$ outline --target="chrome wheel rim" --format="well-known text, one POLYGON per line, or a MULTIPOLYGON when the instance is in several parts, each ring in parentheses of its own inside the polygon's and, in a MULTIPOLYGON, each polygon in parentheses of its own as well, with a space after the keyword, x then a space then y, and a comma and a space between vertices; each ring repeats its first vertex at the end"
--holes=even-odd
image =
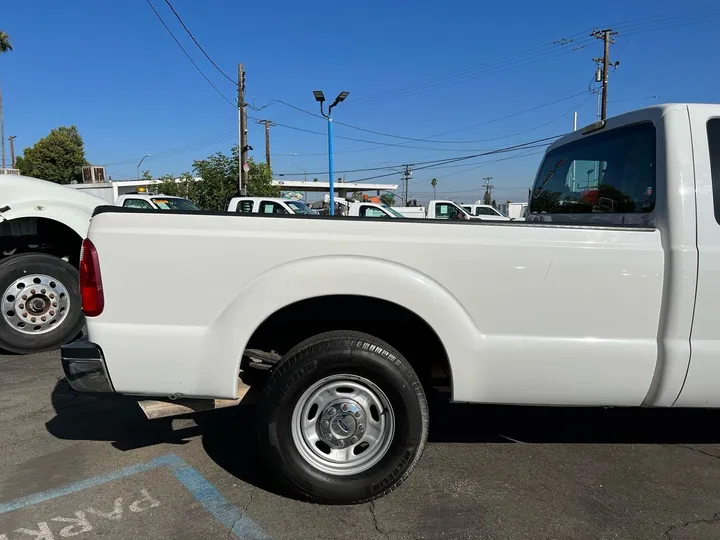
POLYGON ((367 379, 354 375, 345 374, 330 376, 319 381, 305 391, 294 407, 291 423, 292 437, 296 448, 305 461, 318 470, 331 475, 344 476, 358 474, 368 470, 378 463, 386 453, 394 437, 395 427, 394 411, 385 393, 376 385, 367 379))
POLYGON ((0 307, 4 321, 16 331, 25 334, 41 334, 46 333, 61 325, 68 315, 71 302, 69 292, 62 282, 55 278, 42 274, 28 274, 16 280, 7 287, 0 301, 0 307))

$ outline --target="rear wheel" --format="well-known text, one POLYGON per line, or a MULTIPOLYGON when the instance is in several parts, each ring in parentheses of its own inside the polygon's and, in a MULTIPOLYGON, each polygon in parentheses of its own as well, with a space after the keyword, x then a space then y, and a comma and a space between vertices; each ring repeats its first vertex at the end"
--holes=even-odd
POLYGON ((348 504, 373 500, 395 489, 409 476, 420 457, 427 437, 429 419, 426 398, 417 376, 402 356, 387 344, 371 336, 357 332, 329 332, 307 340, 289 351, 273 371, 266 387, 259 422, 263 453, 270 461, 269 466, 295 494, 315 502, 348 504))
POLYGON ((54 349, 74 338, 81 330, 83 322, 80 302, 79 281, 78 271, 64 260, 44 253, 27 253, 12 256, 0 263, 0 348, 16 353, 29 354, 54 349))

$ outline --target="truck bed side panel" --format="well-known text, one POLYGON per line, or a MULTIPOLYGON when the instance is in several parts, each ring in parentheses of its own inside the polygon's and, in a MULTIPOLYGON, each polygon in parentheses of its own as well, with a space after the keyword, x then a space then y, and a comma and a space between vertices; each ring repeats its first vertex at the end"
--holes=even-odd
POLYGON ((354 294, 362 290, 410 308, 431 325, 444 343, 451 362, 454 398, 459 401, 520 403, 638 405, 650 387, 657 356, 657 338, 663 276, 663 252, 659 231, 478 223, 432 223, 252 217, 229 215, 121 212, 101 213, 93 219, 90 237, 98 249, 106 302, 104 314, 88 322, 91 339, 103 347, 114 386, 121 392, 157 395, 174 394, 233 398, 240 356, 253 331, 274 311, 300 299, 332 294, 354 294))

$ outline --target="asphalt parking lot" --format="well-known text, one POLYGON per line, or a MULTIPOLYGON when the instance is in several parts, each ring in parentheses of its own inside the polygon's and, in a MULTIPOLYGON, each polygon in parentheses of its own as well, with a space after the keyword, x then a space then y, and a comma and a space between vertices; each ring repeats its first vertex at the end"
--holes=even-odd
POLYGON ((720 414, 714 411, 592 410, 480 407, 447 404, 433 399, 431 441, 417 470, 403 487, 375 503, 349 507, 325 507, 292 500, 268 482, 258 462, 252 431, 252 405, 198 415, 193 419, 147 421, 131 399, 103 399, 75 395, 64 381, 56 352, 30 356, 0 356, 0 540, 51 540, 73 536, 114 540, 143 538, 346 539, 671 539, 720 539, 720 414))

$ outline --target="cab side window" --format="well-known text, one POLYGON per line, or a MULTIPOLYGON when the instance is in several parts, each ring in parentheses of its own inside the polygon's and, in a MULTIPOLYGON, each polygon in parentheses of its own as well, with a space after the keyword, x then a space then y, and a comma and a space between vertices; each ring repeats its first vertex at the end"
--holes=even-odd
POLYGON ((288 213, 283 206, 276 202, 272 201, 261 201, 260 206, 260 213, 264 214, 268 214, 283 215, 288 213))
POLYGON ((359 216, 363 217, 382 218, 388 216, 384 212, 379 209, 378 208, 366 205, 362 205, 360 208, 359 216))
POLYGON ((711 174, 714 212, 716 220, 720 225, 720 118, 713 118, 708 121, 707 125, 707 129, 711 170, 711 174))
POLYGON ((240 213, 252 213, 253 209, 253 201, 249 200, 243 200, 238 203, 236 211, 240 213))
POLYGON ((147 201, 140 199, 128 198, 123 203, 123 207, 130 208, 153 209, 153 206, 147 201))

